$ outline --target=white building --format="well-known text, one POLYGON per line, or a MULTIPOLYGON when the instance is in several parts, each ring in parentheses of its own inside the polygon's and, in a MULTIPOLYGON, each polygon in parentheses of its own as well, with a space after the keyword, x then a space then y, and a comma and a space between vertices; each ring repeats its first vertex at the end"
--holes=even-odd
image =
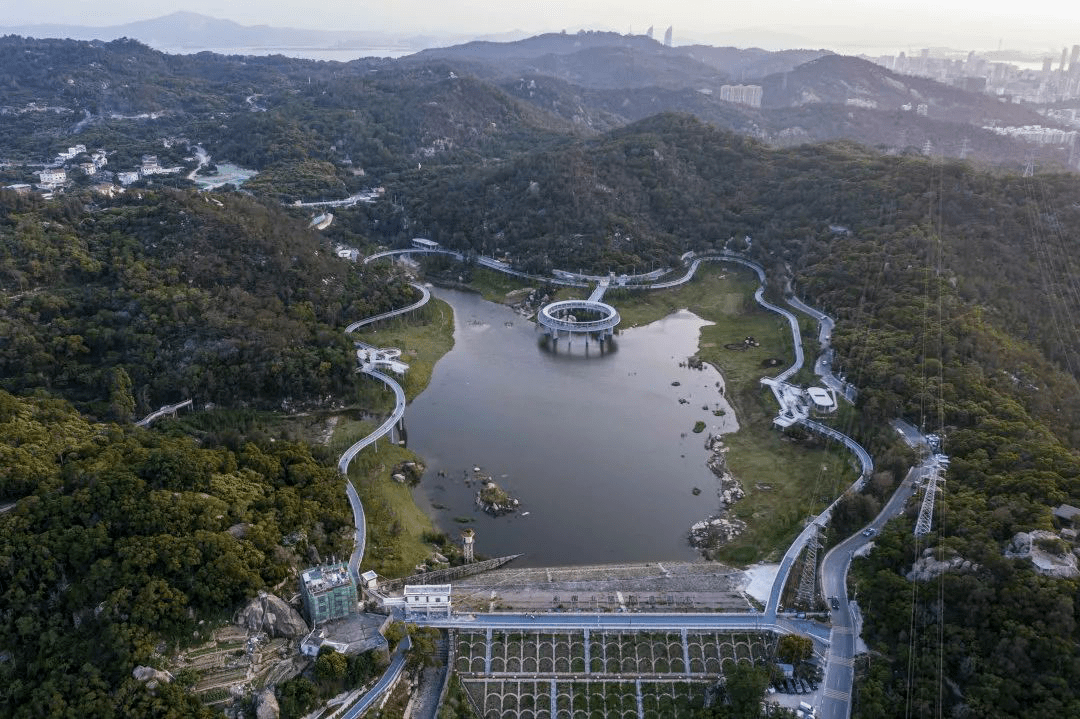
POLYGON ((807 389, 807 393, 812 403, 814 410, 821 413, 831 413, 837 409, 837 405, 835 399, 826 389, 819 387, 811 387, 807 389))
POLYGON ((63 169, 46 169, 38 172, 40 184, 51 187, 63 184, 67 180, 66 171, 63 169))
POLYGON ((449 617, 451 613, 451 585, 405 585, 404 590, 406 614, 406 618, 421 616, 429 617, 434 616, 442 616, 449 617))
POLYGON ((117 180, 123 185, 129 185, 139 180, 140 176, 139 172, 117 172, 117 180))
POLYGON ((724 101, 756 107, 760 107, 763 94, 763 88, 759 85, 723 85, 720 89, 720 99, 724 101))

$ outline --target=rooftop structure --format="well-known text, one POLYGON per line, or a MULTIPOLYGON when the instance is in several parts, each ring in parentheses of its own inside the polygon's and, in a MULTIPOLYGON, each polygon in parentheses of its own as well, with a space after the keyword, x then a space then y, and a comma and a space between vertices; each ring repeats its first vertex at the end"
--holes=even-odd
POLYGON ((443 585, 405 585, 404 592, 406 613, 407 617, 442 615, 449 617, 451 613, 451 584, 443 585))
POLYGON ((1063 521, 1071 523, 1076 523, 1080 517, 1080 509, 1071 505, 1063 504, 1054 509, 1052 513, 1054 516, 1063 521))
POLYGON ((418 249, 433 250, 439 248, 439 243, 425 238, 413 238, 412 241, 413 246, 418 249))
POLYGON ((357 612, 357 589, 346 563, 330 565, 308 569, 301 574, 301 592, 305 611, 311 624, 316 625, 332 619, 342 618, 357 612))
POLYGON ((831 412, 835 411, 837 407, 836 402, 832 395, 826 389, 819 387, 811 387, 807 389, 807 393, 812 402, 813 409, 819 412, 831 412))

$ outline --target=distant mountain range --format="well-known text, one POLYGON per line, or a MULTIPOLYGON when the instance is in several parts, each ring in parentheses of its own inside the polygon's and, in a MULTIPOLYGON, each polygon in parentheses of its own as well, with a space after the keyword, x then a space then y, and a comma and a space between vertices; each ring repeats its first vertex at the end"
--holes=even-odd
MULTIPOLYGON (((274 43, 329 42, 373 45, 381 36, 374 33, 295 31, 266 27, 246 27, 189 13, 179 13, 154 21, 97 29, 95 34, 158 35, 157 43, 188 43, 185 53, 169 55, 152 50, 136 40, 82 43, 9 37, 0 46, 0 111, 21 112, 31 105, 57 107, 73 114, 50 118, 74 132, 112 117, 167 112, 182 133, 182 118, 236 108, 250 124, 248 97, 265 96, 260 107, 288 106, 287 98, 302 88, 321 109, 330 104, 354 114, 362 108, 388 135, 367 136, 373 147, 338 153, 344 158, 365 157, 366 168, 395 169, 443 154, 505 148, 511 154, 530 144, 529 136, 601 133, 664 112, 690 113, 705 122, 778 146, 846 139, 892 154, 927 154, 960 157, 1017 170, 1034 161, 1040 168, 1077 169, 1077 149, 1068 137, 1054 144, 1032 144, 994 129, 1035 125, 1065 130, 1027 104, 1010 103, 927 79, 898 74, 864 60, 819 49, 778 51, 697 45, 668 47, 647 36, 602 32, 552 33, 506 42, 482 40, 416 52, 393 60, 342 51, 347 62, 332 65, 282 57, 243 58, 191 53, 199 45, 229 54, 266 55, 277 53, 250 51, 274 43)), ((27 146, 49 135, 42 116, 8 117, 4 121, 28 124, 19 144, 27 146)), ((343 147, 341 136, 319 138, 316 145, 343 147)), ((53 35, 75 30, 53 27, 53 35)))
MULTIPOLYGON (((290 49, 359 50, 386 49, 398 54, 415 51, 440 44, 449 44, 467 39, 461 36, 445 35, 405 35, 368 31, 330 31, 276 27, 262 25, 248 26, 191 12, 180 11, 162 17, 117 25, 97 27, 77 25, 47 24, 16 26, 0 26, 0 35, 10 34, 39 38, 61 38, 108 41, 125 37, 138 40, 156 49, 187 52, 208 49, 247 49, 286 50, 290 49)), ((502 41, 520 39, 525 33, 507 33, 489 38, 502 41)))

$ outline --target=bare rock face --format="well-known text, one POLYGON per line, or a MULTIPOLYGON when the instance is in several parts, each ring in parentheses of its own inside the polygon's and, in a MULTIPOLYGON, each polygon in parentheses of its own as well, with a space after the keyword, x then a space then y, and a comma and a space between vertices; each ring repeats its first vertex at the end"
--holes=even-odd
POLYGON ((905 575, 908 580, 930 581, 946 571, 963 572, 976 571, 980 566, 959 556, 951 554, 948 558, 940 560, 935 557, 935 548, 926 548, 918 560, 913 564, 911 570, 905 575))
POLYGON ((301 615, 285 602, 276 596, 261 592, 238 615, 236 623, 250 630, 263 632, 272 637, 285 637, 294 638, 308 634, 309 628, 301 615))
POLYGON ((280 709, 274 693, 273 689, 267 688, 257 695, 255 703, 256 707, 256 719, 279 719, 280 715, 280 709))
POLYGON ((1058 578, 1072 579, 1080 576, 1080 567, 1069 543, 1053 532, 1042 530, 1035 530, 1029 533, 1018 532, 1013 538, 1003 554, 1008 558, 1026 559, 1032 562, 1035 571, 1043 575, 1058 578))
POLYGON ((144 682, 149 689, 153 689, 164 683, 171 683, 174 677, 168 672, 155 669, 147 666, 139 665, 134 668, 132 675, 138 681, 144 682))

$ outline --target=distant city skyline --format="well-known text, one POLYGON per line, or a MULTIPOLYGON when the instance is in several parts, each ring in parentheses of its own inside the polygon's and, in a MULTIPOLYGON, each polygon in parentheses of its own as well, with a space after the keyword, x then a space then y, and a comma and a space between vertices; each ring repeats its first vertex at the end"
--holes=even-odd
POLYGON ((484 35, 519 31, 526 34, 589 29, 644 33, 648 27, 663 28, 674 25, 674 45, 709 41, 714 38, 725 44, 736 44, 740 35, 758 40, 742 43, 778 47, 889 48, 940 46, 988 50, 1000 47, 1035 52, 1060 52, 1061 45, 1073 45, 1080 34, 1080 4, 1072 0, 1049 0, 1028 6, 1002 0, 911 0, 886 5, 879 0, 766 0, 753 4, 728 5, 697 0, 670 0, 664 4, 643 0, 551 0, 541 5, 520 6, 480 0, 396 0, 390 3, 367 0, 308 0, 302 4, 280 0, 233 2, 226 0, 144 0, 138 3, 116 0, 39 0, 33 4, 6 0, 1 26, 12 26, 47 23, 104 26, 151 19, 183 10, 244 24, 329 30, 376 31, 404 35, 484 35))

